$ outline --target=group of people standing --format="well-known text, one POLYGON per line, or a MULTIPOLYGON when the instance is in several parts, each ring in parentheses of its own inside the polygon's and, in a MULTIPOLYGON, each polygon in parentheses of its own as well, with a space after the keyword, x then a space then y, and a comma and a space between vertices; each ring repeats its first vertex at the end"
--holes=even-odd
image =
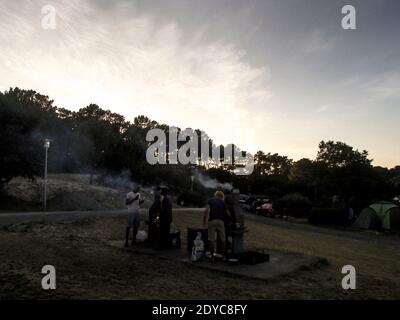
MULTIPOLYGON (((149 210, 148 222, 148 244, 157 248, 163 249, 168 247, 170 234, 170 226, 172 222, 172 204, 168 195, 168 187, 157 187, 154 191, 154 200, 149 210)), ((125 247, 129 247, 129 240, 130 230, 133 229, 132 240, 132 245, 134 244, 140 225, 140 205, 144 202, 140 194, 140 187, 136 186, 132 191, 127 194, 126 199, 126 203, 128 210, 128 219, 125 238, 125 247)))
MULTIPOLYGON (((204 212, 204 226, 208 226, 208 239, 209 250, 212 258, 218 255, 217 251, 224 256, 226 255, 227 244, 229 244, 226 231, 230 228, 236 228, 236 216, 231 192, 226 195, 221 191, 216 191, 213 198, 209 199, 207 206, 204 212), (219 249, 217 250, 217 242, 219 249)), ((170 247, 170 226, 172 222, 172 204, 168 194, 168 187, 159 187, 154 190, 154 200, 149 210, 148 222, 148 244, 153 247, 162 249, 170 247)), ((132 246, 134 244, 140 225, 140 205, 144 202, 139 192, 140 189, 137 185, 126 197, 126 204, 128 208, 128 223, 126 229, 125 242, 125 246, 129 247, 129 240, 130 230, 133 230, 132 246)))

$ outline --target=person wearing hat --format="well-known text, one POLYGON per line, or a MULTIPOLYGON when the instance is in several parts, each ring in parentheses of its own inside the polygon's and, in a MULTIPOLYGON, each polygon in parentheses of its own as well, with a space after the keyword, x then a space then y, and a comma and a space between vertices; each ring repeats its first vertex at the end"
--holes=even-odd
POLYGON ((161 212, 161 187, 157 187, 153 190, 154 200, 152 204, 149 209, 148 224, 148 245, 150 246, 157 245, 157 241, 159 240, 159 228, 161 212))
POLYGON ((170 247, 170 225, 172 222, 172 203, 168 195, 169 191, 168 187, 162 185, 161 190, 161 201, 160 224, 160 233, 158 247, 160 249, 165 249, 170 247))

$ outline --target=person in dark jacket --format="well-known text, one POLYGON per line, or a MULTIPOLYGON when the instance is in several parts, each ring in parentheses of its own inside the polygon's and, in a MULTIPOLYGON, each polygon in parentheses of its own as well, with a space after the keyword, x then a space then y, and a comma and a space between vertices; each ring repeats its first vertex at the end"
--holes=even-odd
POLYGON ((154 200, 150 208, 149 207, 148 226, 148 242, 149 246, 152 246, 156 244, 159 237, 158 233, 160 225, 161 207, 161 189, 162 188, 158 187, 154 190, 154 200))
POLYGON ((170 225, 172 222, 172 204, 168 195, 169 191, 167 187, 162 187, 161 190, 161 203, 160 226, 160 241, 159 246, 161 249, 165 249, 170 247, 170 225))
POLYGON ((234 203, 234 197, 231 190, 227 190, 226 192, 225 190, 225 204, 227 209, 230 215, 226 215, 225 220, 224 219, 226 230, 231 229, 235 229, 236 227, 236 217, 234 203))
POLYGON ((229 240, 229 232, 235 229, 236 229, 236 217, 235 212, 233 195, 231 190, 225 190, 225 204, 227 211, 230 214, 225 214, 224 224, 225 228, 225 234, 226 242, 225 240, 226 250, 231 247, 231 244, 229 240))

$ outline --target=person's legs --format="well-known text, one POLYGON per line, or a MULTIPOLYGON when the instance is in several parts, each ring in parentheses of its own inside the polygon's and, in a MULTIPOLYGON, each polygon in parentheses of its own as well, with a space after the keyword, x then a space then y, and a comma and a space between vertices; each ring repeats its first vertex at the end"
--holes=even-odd
POLYGON ((135 242, 136 238, 139 228, 140 224, 140 217, 139 213, 135 213, 133 221, 133 231, 132 246, 135 242))
POLYGON ((148 240, 147 242, 150 247, 154 242, 154 238, 155 236, 154 232, 154 228, 150 221, 149 223, 148 228, 148 240))
POLYGON ((216 223, 216 227, 217 237, 221 243, 221 251, 224 256, 226 256, 226 245, 225 240, 226 242, 225 229, 225 225, 223 221, 219 220, 217 220, 216 223))
POLYGON ((125 240, 125 247, 128 247, 129 243, 129 239, 130 227, 128 226, 126 227, 125 240))
POLYGON ((231 242, 230 244, 228 233, 229 225, 226 223, 224 223, 225 237, 225 250, 228 250, 231 246, 231 242))
POLYGON ((162 248, 166 248, 170 247, 169 239, 170 235, 170 224, 167 222, 162 222, 160 228, 160 237, 161 242, 160 244, 162 248))
POLYGON ((213 255, 215 251, 216 233, 216 227, 215 220, 211 220, 213 221, 209 221, 208 226, 208 233, 209 249, 212 255, 213 255))

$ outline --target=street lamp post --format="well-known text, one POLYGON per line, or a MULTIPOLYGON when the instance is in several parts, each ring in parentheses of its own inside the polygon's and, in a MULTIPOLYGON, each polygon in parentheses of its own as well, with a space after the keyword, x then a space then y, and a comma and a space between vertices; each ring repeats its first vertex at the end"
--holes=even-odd
POLYGON ((44 195, 43 199, 44 211, 46 211, 47 203, 47 176, 48 158, 48 150, 50 146, 50 141, 49 139, 45 139, 44 141, 45 155, 45 159, 44 178, 44 195))

